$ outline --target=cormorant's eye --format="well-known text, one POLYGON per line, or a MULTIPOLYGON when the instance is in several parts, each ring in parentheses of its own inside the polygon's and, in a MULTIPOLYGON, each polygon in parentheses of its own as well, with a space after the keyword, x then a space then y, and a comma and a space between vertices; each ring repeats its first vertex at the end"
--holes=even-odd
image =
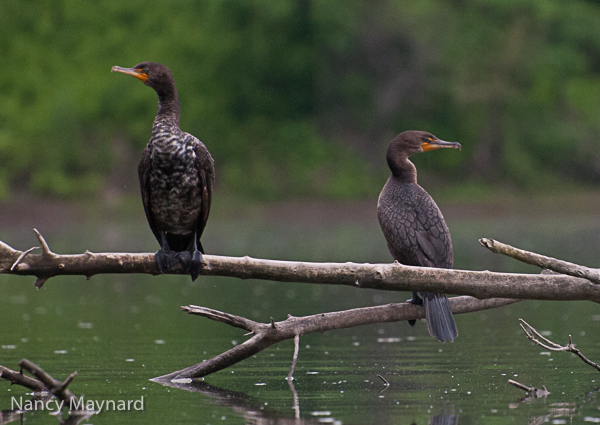
POLYGON ((144 70, 143 68, 141 72, 144 74, 147 74, 148 72, 148 71, 145 67, 144 70))

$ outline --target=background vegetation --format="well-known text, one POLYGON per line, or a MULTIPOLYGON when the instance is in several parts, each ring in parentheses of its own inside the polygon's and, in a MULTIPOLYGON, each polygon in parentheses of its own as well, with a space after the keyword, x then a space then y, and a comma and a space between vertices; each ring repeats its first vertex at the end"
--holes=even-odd
POLYGON ((174 71, 182 104, 181 126, 205 142, 216 161, 219 192, 264 199, 311 196, 341 198, 377 195, 388 172, 384 157, 387 144, 396 133, 409 129, 427 129, 442 138, 463 143, 463 153, 429 154, 418 158, 420 176, 446 183, 497 185, 528 189, 556 188, 558 183, 592 185, 600 182, 600 5, 596 1, 522 0, 376 0, 367 2, 355 0, 168 0, 98 0, 90 3, 74 0, 1 0, 0 11, 0 195, 5 198, 15 190, 31 190, 37 193, 78 196, 117 186, 123 170, 134 169, 149 136, 156 105, 156 94, 136 80, 109 71, 112 65, 131 66, 146 59, 165 63, 174 71))

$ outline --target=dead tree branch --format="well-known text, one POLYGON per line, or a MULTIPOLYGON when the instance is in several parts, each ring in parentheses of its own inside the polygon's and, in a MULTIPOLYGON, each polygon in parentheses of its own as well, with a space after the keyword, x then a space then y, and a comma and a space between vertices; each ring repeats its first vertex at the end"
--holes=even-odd
MULTIPOLYGON (((291 382, 294 378, 293 377, 298 358, 300 346, 299 345, 300 340, 300 336, 301 335, 297 334, 294 337, 294 352, 290 370, 286 379, 291 382)), ((290 317, 289 314, 288 317, 290 317)))
POLYGON ((28 371, 38 379, 47 389, 50 393, 56 396, 59 400, 64 401, 70 405, 76 405, 78 399, 67 387, 77 375, 77 371, 75 371, 63 382, 57 380, 41 368, 41 367, 27 359, 23 359, 19 362, 20 368, 28 371))
POLYGON ((12 384, 19 385, 37 392, 47 391, 47 388, 38 380, 30 377, 21 373, 0 365, 0 378, 7 380, 12 384))
MULTIPOLYGON (((561 275, 543 275, 500 273, 484 271, 468 271, 406 266, 398 263, 383 264, 327 263, 280 261, 242 257, 232 257, 204 255, 205 265, 200 274, 205 275, 235 277, 241 279, 260 279, 273 281, 344 285, 353 287, 395 291, 409 291, 438 292, 457 295, 469 295, 479 299, 502 298, 549 300, 587 300, 600 301, 600 285, 594 285, 589 280, 561 275)), ((103 273, 143 273, 157 275, 159 271, 153 253, 93 253, 88 251, 75 255, 60 255, 52 253, 42 236, 37 234, 44 253, 36 254, 20 251, 0 242, 0 274, 28 275, 37 277, 36 284, 38 288, 51 277, 59 275, 81 275, 89 277, 103 273)), ((183 266, 177 266, 171 273, 184 274, 183 266)))
POLYGON ((540 389, 530 386, 525 385, 516 381, 509 379, 508 383, 518 388, 527 392, 529 396, 536 398, 543 398, 547 397, 550 393, 544 385, 540 389))
POLYGON ((505 255, 527 264, 533 265, 562 274, 586 279, 596 284, 600 284, 600 269, 594 269, 534 253, 513 247, 489 238, 482 238, 479 241, 482 246, 489 249, 493 252, 505 255))
POLYGON ((78 399, 67 387, 77 375, 77 372, 73 372, 64 382, 55 379, 38 365, 26 359, 22 359, 19 364, 21 370, 17 372, 6 367, 0 365, 0 378, 7 380, 13 384, 20 385, 38 392, 45 391, 53 395, 70 406, 78 405, 78 399), (32 374, 36 379, 27 376, 23 374, 23 369, 32 374))
MULTIPOLYGON (((407 303, 401 303, 324 313, 301 317, 288 316, 287 320, 271 323, 260 323, 238 316, 204 307, 191 305, 182 307, 183 311, 231 325, 249 331, 251 338, 227 351, 193 366, 153 379, 158 382, 188 380, 202 377, 226 368, 248 358, 265 349, 281 341, 312 333, 320 333, 332 330, 370 324, 392 322, 424 318, 424 311, 422 307, 407 303)), ((467 296, 450 298, 453 313, 458 314, 472 312, 504 306, 519 301, 512 299, 502 299, 478 300, 467 296)))
POLYGON ((527 338, 536 344, 550 351, 564 351, 576 354, 582 361, 600 371, 600 365, 588 359, 576 348, 572 342, 572 336, 569 335, 568 345, 562 346, 549 340, 543 336, 534 328, 522 319, 519 319, 521 328, 523 329, 527 338))

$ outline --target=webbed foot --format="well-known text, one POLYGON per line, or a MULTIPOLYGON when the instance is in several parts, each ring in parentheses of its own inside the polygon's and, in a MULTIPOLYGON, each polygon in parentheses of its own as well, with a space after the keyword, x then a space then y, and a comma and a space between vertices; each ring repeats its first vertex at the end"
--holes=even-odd
POLYGON ((192 281, 195 281, 198 276, 203 265, 203 260, 202 253, 197 250, 193 252, 188 251, 184 251, 176 253, 177 262, 180 262, 188 273, 191 275, 192 281))
POLYGON ((192 254, 191 262, 190 260, 187 265, 187 270, 190 274, 193 282, 198 276, 203 265, 203 257, 201 251, 195 250, 192 254))
POLYGON ((166 250, 161 249, 155 253, 155 257, 161 274, 163 274, 171 268, 181 261, 181 260, 177 252, 166 250))

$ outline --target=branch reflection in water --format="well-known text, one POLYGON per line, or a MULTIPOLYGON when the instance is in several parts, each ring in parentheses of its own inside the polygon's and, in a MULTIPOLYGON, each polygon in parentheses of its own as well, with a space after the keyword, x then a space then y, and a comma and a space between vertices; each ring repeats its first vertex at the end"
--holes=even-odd
MULTIPOLYGON (((292 380, 288 380, 289 386, 293 396, 293 402, 294 418, 289 417, 279 410, 270 409, 264 402, 243 392, 229 390, 212 385, 203 380, 191 380, 187 382, 174 382, 167 380, 160 381, 154 378, 154 381, 166 386, 192 392, 197 392, 209 397, 212 403, 219 406, 230 407, 237 414, 255 424, 270 424, 285 425, 289 424, 302 425, 324 424, 324 416, 327 416, 326 423, 343 423, 330 416, 332 412, 310 412, 311 417, 301 418, 300 398, 293 384, 292 380)), ((458 415, 454 413, 444 413, 430 416, 429 423, 439 425, 454 425, 458 423, 458 415)))

